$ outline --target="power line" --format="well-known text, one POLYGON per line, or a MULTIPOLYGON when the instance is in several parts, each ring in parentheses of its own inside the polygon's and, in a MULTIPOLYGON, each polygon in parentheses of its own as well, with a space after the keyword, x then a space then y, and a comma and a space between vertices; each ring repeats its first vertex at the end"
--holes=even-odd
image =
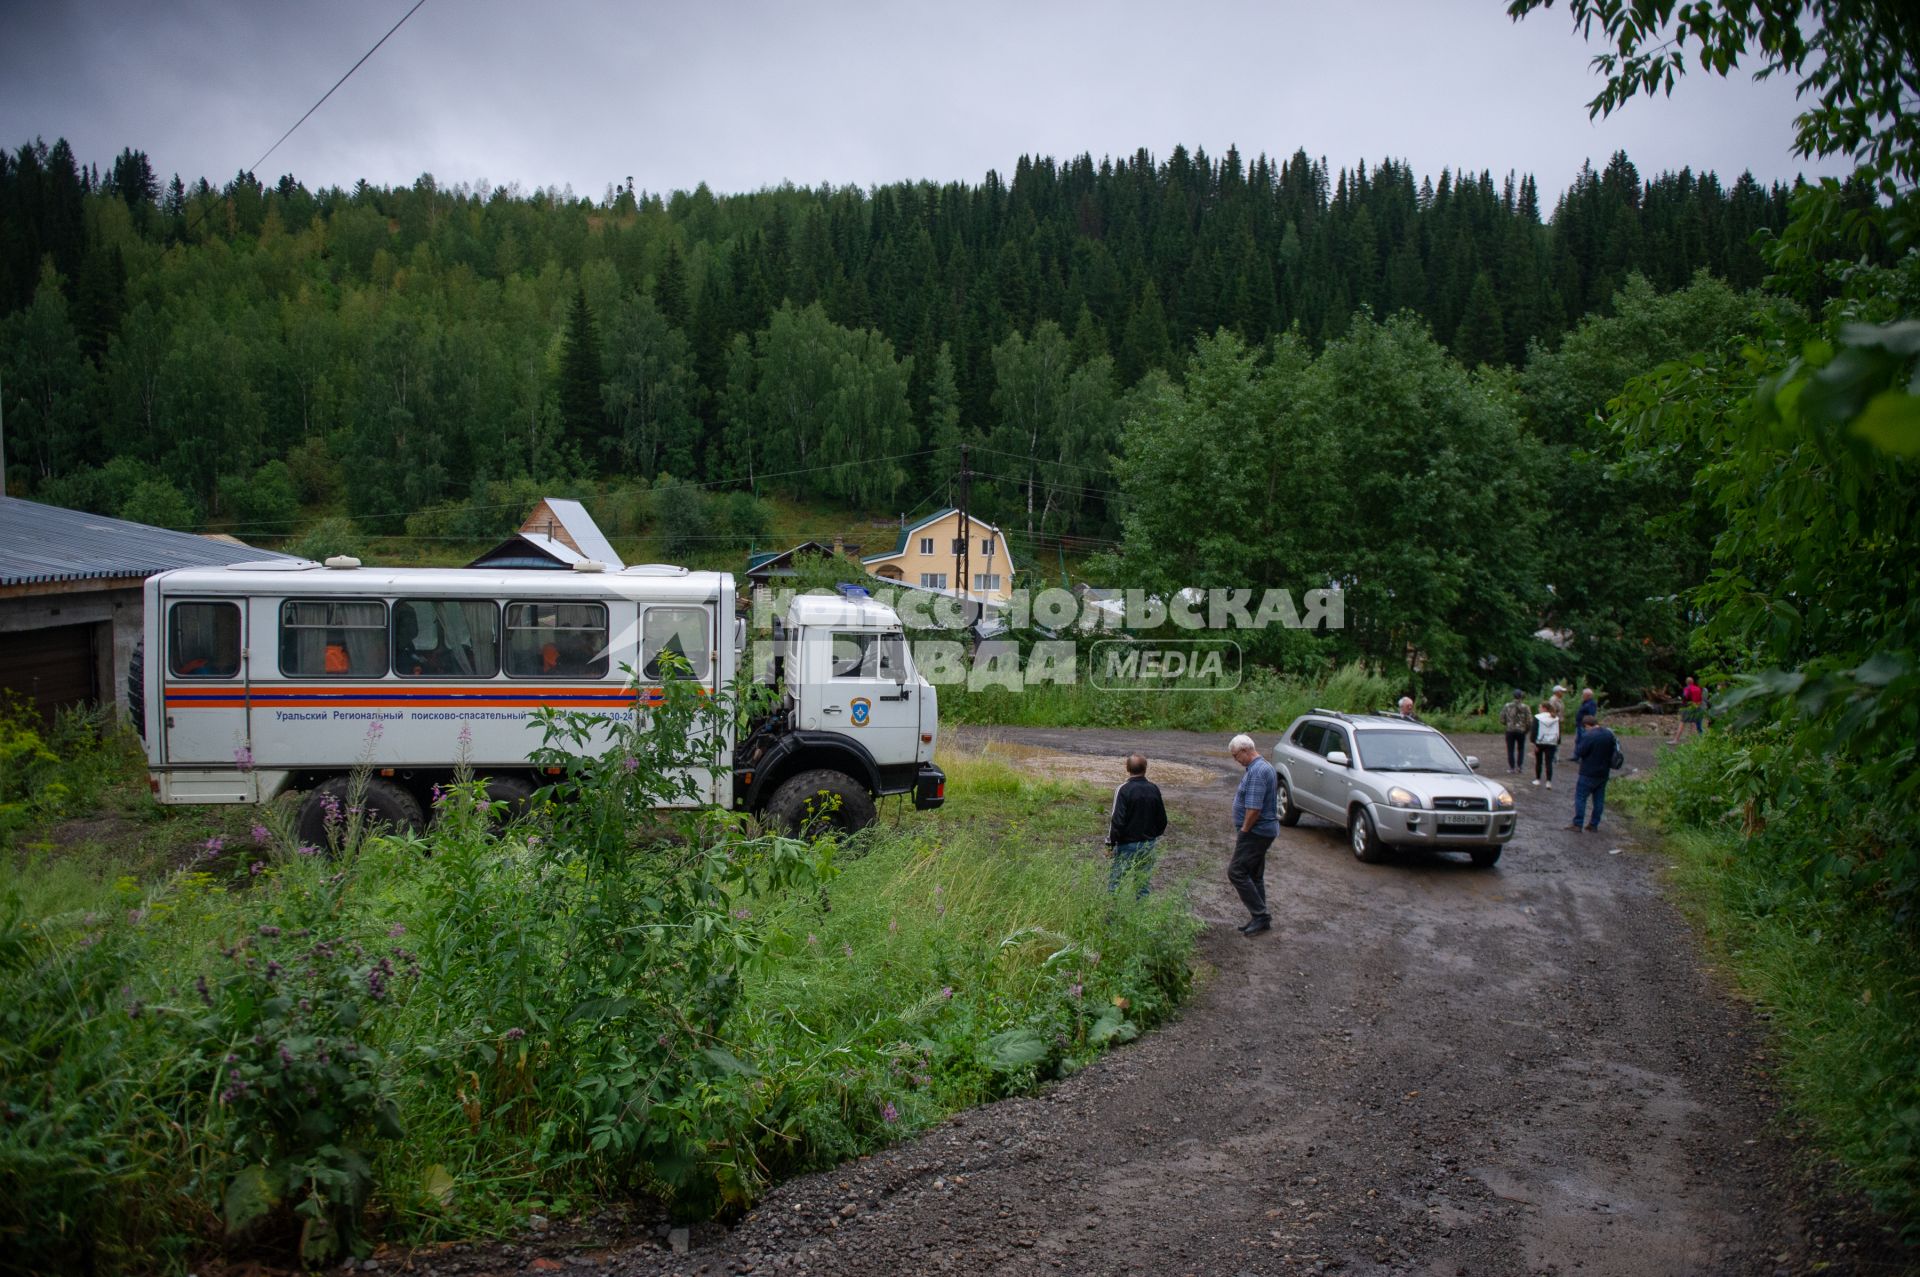
POLYGON ((417 0, 415 4, 385 34, 292 126, 250 167, 250 171, 257 170, 266 159, 323 104, 427 1, 417 0))
MULTIPOLYGON (((860 465, 872 465, 926 456, 935 450, 922 450, 873 458, 859 458, 758 475, 759 480, 793 477, 860 465)), ((386 519, 403 518, 441 508, 456 508, 463 511, 481 511, 518 508, 521 501, 475 504, 451 500, 411 510, 394 510, 349 517, 364 519, 386 519)), ((653 483, 637 484, 573 499, 585 504, 596 504, 627 495, 660 490, 653 483)), ((268 532, 275 528, 298 526, 303 520, 297 519, 257 521, 240 524, 221 524, 222 528, 229 531, 252 530, 268 532)), ((708 490, 745 482, 745 476, 684 484, 698 490, 708 490)))

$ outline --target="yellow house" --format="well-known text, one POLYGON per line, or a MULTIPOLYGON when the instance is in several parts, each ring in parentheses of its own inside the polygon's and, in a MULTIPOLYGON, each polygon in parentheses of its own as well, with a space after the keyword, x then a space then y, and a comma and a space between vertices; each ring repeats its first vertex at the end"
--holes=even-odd
POLYGON ((1005 602, 1011 597, 1014 571, 1004 536, 995 526, 968 515, 963 545, 962 517, 958 509, 946 508, 903 529, 894 551, 865 557, 862 561, 870 572, 888 581, 949 593, 962 598, 1005 602), (963 561, 970 580, 961 580, 963 561))

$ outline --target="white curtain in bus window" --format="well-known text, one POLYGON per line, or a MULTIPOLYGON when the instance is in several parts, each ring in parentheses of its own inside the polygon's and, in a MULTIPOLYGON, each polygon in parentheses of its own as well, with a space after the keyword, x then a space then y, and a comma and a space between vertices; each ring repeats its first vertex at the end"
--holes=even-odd
POLYGON ((393 604, 394 671, 402 677, 437 678, 491 678, 499 673, 498 606, 489 600, 400 599, 393 604))
POLYGON ((649 680, 663 677, 660 662, 661 653, 672 653, 684 659, 692 669, 690 677, 703 681, 709 679, 711 668, 706 612, 701 608, 653 607, 645 611, 642 638, 643 676, 649 680))
POLYGON ((282 673, 291 678, 379 678, 388 673, 386 604, 376 600, 313 600, 286 600, 281 609, 280 661, 282 673))
POLYGON ((231 678, 240 671, 240 610, 236 604, 223 602, 190 602, 174 604, 169 614, 168 655, 171 674, 183 678, 231 678))
POLYGON ((540 678, 602 678, 609 669, 607 609, 600 603, 526 602, 508 604, 506 614, 507 640, 506 665, 508 676, 540 678))

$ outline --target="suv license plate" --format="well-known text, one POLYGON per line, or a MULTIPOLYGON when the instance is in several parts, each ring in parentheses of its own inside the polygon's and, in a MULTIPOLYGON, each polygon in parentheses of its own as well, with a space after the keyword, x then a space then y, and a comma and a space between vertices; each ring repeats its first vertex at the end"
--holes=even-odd
POLYGON ((1440 814, 1439 823, 1442 827, 1481 829, 1485 827, 1486 817, 1482 815, 1463 813, 1440 814))

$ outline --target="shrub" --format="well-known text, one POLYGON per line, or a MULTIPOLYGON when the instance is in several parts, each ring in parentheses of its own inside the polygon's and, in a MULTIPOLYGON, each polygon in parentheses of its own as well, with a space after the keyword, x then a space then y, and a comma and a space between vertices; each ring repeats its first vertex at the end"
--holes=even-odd
POLYGON ((167 478, 155 476, 143 480, 136 485, 118 512, 121 519, 177 530, 190 530, 199 524, 199 514, 196 505, 167 478))
POLYGON ((352 520, 343 516, 329 516, 318 521, 288 547, 290 553, 319 562, 335 555, 360 555, 363 541, 352 520))

